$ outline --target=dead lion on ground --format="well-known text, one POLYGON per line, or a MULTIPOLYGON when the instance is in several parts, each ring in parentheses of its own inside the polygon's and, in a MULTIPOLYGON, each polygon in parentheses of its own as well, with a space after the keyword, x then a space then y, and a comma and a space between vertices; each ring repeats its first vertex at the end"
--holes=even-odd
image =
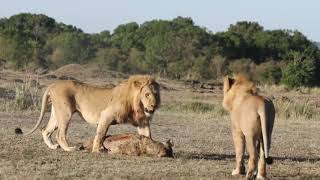
POLYGON ((258 164, 258 168, 257 179, 266 179, 266 164, 272 164, 272 158, 268 156, 271 143, 271 137, 275 116, 275 109, 271 100, 262 96, 258 95, 256 86, 243 75, 240 74, 235 76, 235 78, 225 77, 223 90, 224 94, 223 103, 223 107, 230 112, 232 125, 232 134, 235 148, 236 158, 236 168, 233 170, 232 175, 245 174, 244 159, 243 160, 245 145, 249 155, 248 170, 246 176, 247 179, 253 179, 257 164, 258 158, 258 151, 260 148, 260 156, 258 164))
MULTIPOLYGON (((155 141, 148 137, 142 135, 134 134, 120 134, 116 135, 109 135, 104 138, 102 149, 109 154, 118 154, 134 156, 139 156, 143 155, 159 157, 173 157, 172 144, 169 140, 163 143, 155 141)), ((80 150, 91 151, 93 144, 93 138, 86 141, 80 146, 80 150)))

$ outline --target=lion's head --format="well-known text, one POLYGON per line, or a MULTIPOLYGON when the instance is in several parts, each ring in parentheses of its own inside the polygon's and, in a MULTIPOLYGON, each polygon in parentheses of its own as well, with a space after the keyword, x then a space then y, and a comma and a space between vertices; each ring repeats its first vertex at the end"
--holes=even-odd
POLYGON ((226 110, 231 110, 232 108, 232 104, 236 96, 237 97, 244 96, 250 94, 257 94, 257 89, 253 82, 247 79, 249 78, 243 74, 238 74, 234 76, 234 78, 228 76, 224 77, 224 82, 223 91, 224 93, 223 106, 226 110))
POLYGON ((135 96, 135 108, 143 111, 146 116, 148 117, 152 116, 156 109, 159 107, 160 103, 160 86, 155 80, 155 79, 150 76, 144 75, 134 75, 136 76, 131 76, 128 81, 132 84, 133 88, 138 91, 135 92, 137 92, 135 96))
POLYGON ((173 145, 170 140, 168 140, 165 142, 160 142, 154 141, 151 139, 147 137, 142 137, 142 146, 145 147, 145 150, 147 154, 156 156, 157 157, 173 157, 173 151, 172 149, 173 145))
POLYGON ((161 144, 165 145, 163 147, 163 149, 162 147, 158 153, 158 157, 173 157, 173 149, 172 151, 173 144, 170 140, 169 138, 169 140, 161 144))

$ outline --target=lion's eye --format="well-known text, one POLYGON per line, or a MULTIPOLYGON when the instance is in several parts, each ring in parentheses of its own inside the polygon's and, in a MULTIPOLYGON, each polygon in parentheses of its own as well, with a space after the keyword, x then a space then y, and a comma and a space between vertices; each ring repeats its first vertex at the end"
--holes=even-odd
POLYGON ((150 96, 150 93, 146 93, 145 96, 148 97, 150 96))

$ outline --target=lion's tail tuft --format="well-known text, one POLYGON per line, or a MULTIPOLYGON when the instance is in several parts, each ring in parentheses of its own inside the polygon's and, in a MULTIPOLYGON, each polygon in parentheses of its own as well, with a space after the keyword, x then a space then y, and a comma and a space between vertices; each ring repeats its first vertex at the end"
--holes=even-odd
POLYGON ((18 135, 22 135, 23 134, 23 130, 22 132, 21 128, 17 127, 19 128, 15 128, 15 134, 18 135))
POLYGON ((268 164, 272 164, 273 162, 273 158, 269 156, 269 157, 265 159, 266 163, 268 164))

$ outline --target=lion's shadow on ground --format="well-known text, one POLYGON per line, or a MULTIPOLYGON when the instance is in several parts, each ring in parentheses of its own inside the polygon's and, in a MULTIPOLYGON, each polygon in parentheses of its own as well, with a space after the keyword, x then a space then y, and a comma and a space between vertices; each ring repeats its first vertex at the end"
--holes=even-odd
MULTIPOLYGON (((179 152, 174 155, 177 158, 187 159, 200 160, 224 160, 222 161, 229 160, 235 160, 235 155, 233 154, 224 154, 206 153, 197 153, 183 152, 179 152)), ((304 162, 309 162, 314 163, 320 161, 320 157, 302 157, 296 156, 298 157, 282 156, 272 156, 273 160, 278 161, 285 161, 304 162)), ((245 159, 248 159, 248 156, 245 156, 245 159)))

